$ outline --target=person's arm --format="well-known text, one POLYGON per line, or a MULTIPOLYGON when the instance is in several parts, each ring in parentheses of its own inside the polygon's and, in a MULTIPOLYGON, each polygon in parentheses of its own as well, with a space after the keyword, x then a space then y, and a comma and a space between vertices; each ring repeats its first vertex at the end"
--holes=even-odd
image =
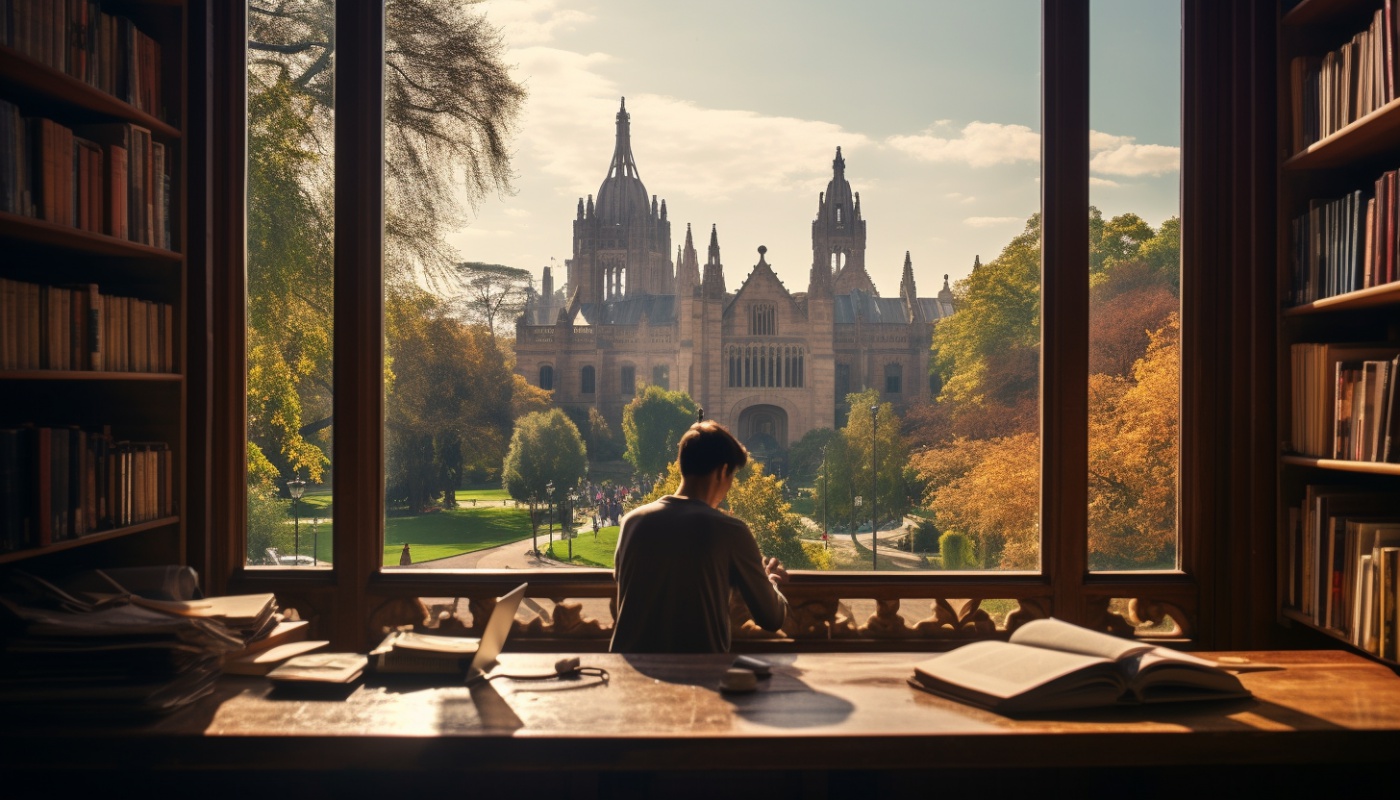
POLYGON ((777 585, 786 575, 780 564, 775 565, 775 572, 770 575, 756 542, 746 524, 736 519, 737 527, 731 558, 731 580, 746 602, 755 623, 765 630, 772 632, 781 628, 787 613, 787 602, 777 585))

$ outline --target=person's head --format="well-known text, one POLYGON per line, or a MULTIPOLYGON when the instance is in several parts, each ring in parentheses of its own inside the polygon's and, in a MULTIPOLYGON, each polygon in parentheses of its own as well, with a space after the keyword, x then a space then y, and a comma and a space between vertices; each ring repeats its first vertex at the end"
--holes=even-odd
POLYGON ((697 478, 709 475, 722 467, 728 467, 727 473, 730 477, 748 462, 748 454, 745 448, 728 430, 713 420, 705 420, 693 424, 680 440, 678 451, 678 462, 682 477, 697 478))

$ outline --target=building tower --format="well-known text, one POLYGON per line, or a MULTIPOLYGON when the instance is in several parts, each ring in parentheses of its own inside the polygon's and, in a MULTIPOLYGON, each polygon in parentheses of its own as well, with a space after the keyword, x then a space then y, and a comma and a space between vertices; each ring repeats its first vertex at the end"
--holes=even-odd
POLYGON ((838 146, 832 164, 833 174, 826 191, 819 196, 818 214, 812 225, 813 257, 813 287, 822 279, 820 265, 825 264, 832 277, 834 293, 839 295, 860 289, 876 295, 873 283, 865 269, 866 225, 861 215, 859 194, 853 192, 845 176, 845 162, 838 146))
POLYGON ((617 113, 615 147, 607 174, 594 199, 591 195, 585 205, 581 202, 574 221, 573 256, 568 262, 568 286, 584 305, 638 295, 674 292, 674 278, 670 259, 670 234, 665 203, 648 194, 640 176, 630 142, 630 114, 626 111, 624 98, 617 113))

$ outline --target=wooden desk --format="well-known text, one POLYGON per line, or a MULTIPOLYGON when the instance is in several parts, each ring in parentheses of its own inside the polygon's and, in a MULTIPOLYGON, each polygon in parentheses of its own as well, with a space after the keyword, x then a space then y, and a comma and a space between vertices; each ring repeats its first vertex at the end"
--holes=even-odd
MULTIPOLYGON (((1281 790, 1301 788, 1300 780, 1400 781, 1400 678, 1384 667, 1347 653, 1297 651, 1238 654, 1286 669, 1243 675, 1254 700, 1096 711, 1017 721, 913 690, 904 681, 921 654, 810 654, 767 656, 775 675, 749 695, 724 695, 715 690, 730 657, 584 655, 583 665, 605 667, 611 678, 534 682, 501 679, 471 688, 399 681, 361 685, 344 697, 282 696, 261 679, 227 677, 216 694, 198 706, 149 724, 110 727, 49 724, 5 731, 0 766, 6 774, 63 770, 70 779, 86 774, 105 787, 125 774, 149 790, 153 780, 188 781, 195 769, 206 786, 246 793, 272 777, 305 796, 382 786, 389 791, 405 780, 432 787, 493 786, 549 790, 557 796, 707 792, 729 787, 760 787, 765 797, 839 795, 848 784, 897 795, 916 788, 997 785, 1039 789, 1061 780, 1082 796, 1097 782, 1138 781, 1147 774, 1163 792, 1247 774, 1250 786, 1276 780, 1281 790)), ((506 654, 500 670, 519 674, 549 670, 556 655, 506 654)))

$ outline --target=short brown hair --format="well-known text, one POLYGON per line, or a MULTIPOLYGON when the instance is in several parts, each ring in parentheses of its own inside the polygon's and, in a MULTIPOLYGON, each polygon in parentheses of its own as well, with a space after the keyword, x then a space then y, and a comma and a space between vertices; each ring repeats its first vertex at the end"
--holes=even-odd
POLYGON ((691 476, 705 475, 727 464, 736 470, 746 465, 749 455, 743 445, 724 427, 714 420, 705 420, 693 424, 682 437, 679 444, 678 462, 682 475, 691 476))

